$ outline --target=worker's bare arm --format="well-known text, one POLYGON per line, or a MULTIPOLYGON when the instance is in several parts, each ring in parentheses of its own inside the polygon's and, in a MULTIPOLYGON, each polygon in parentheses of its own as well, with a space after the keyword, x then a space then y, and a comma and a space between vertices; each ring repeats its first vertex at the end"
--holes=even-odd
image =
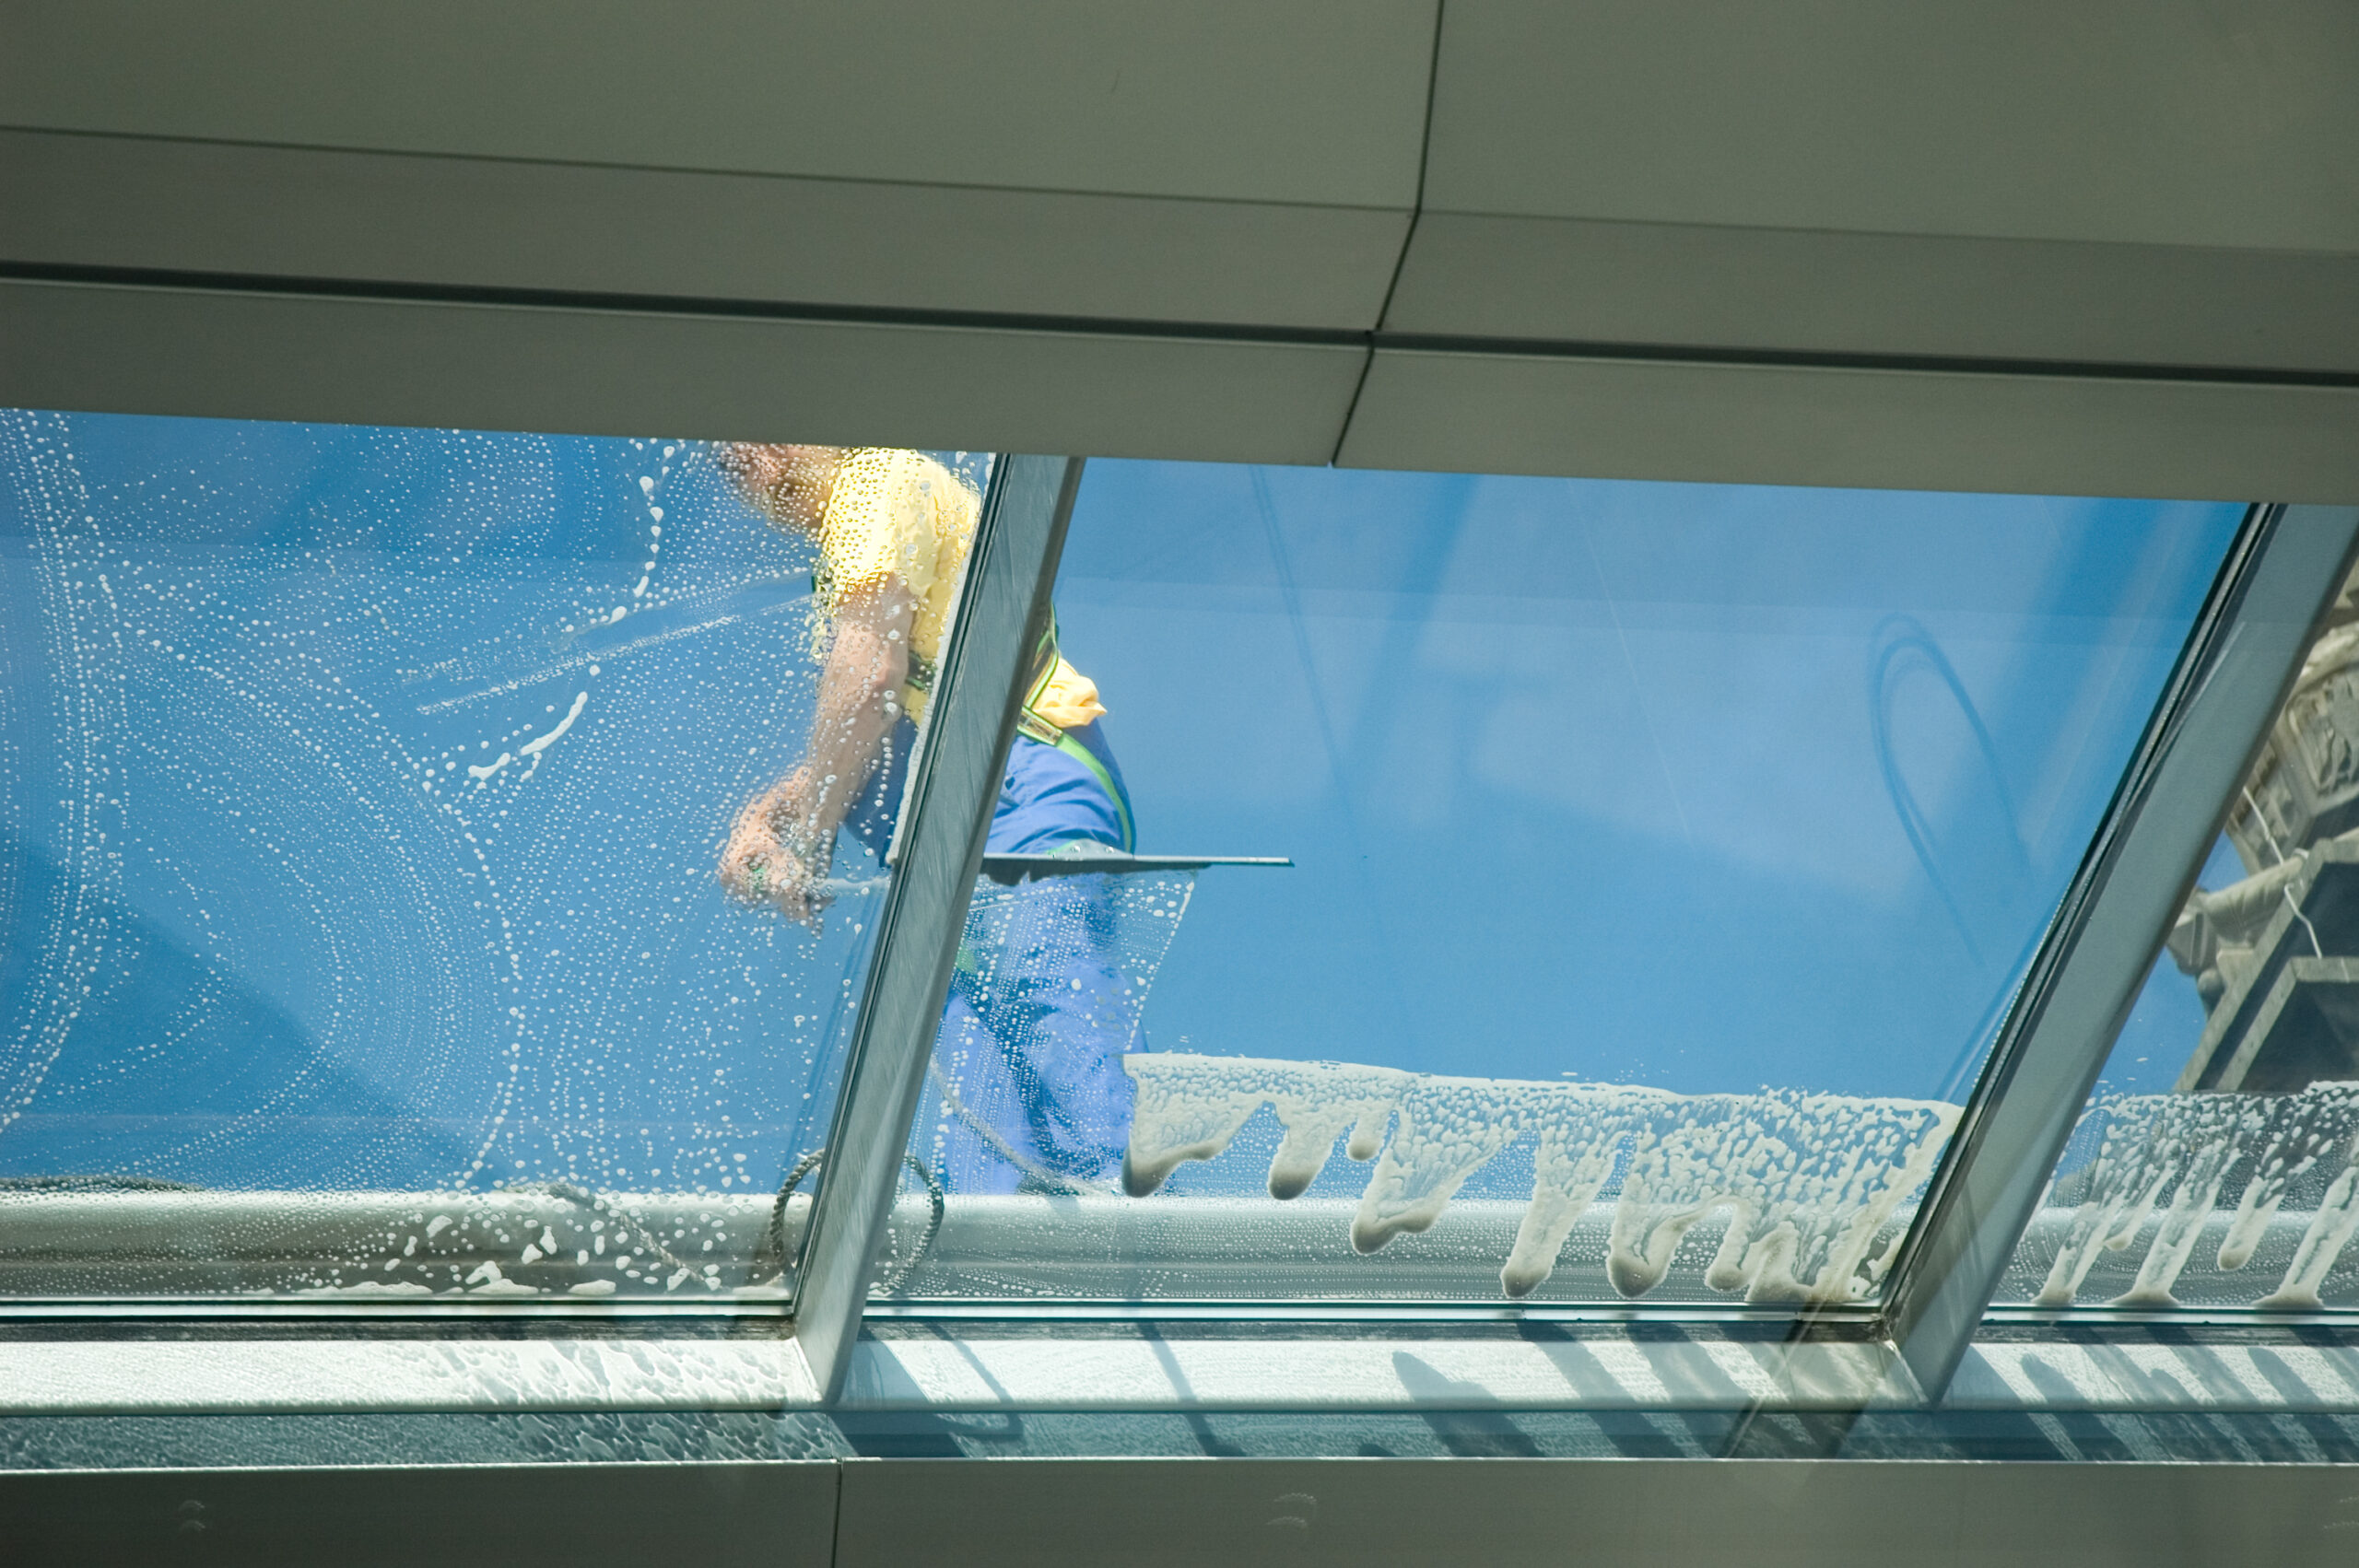
POLYGON ((741 897, 773 903, 792 919, 812 923, 817 915, 813 885, 826 874, 836 834, 856 798, 874 772, 886 735, 900 715, 899 696, 907 679, 914 597, 898 578, 873 590, 847 597, 838 607, 828 656, 822 673, 809 743, 803 765, 751 802, 737 817, 719 868, 723 885, 741 897))
POLYGON ((900 716, 899 700, 909 674, 909 638, 914 615, 913 595, 898 578, 873 591, 850 599, 839 608, 835 634, 821 681, 804 775, 809 776, 807 809, 813 830, 832 837, 875 766, 885 737, 900 716))

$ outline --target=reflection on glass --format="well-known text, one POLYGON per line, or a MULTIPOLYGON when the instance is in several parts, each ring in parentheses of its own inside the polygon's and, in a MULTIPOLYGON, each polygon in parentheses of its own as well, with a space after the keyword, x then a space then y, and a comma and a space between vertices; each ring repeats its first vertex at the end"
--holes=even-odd
POLYGON ((1998 1298, 2059 1308, 2076 1305, 2247 1306, 2297 1310, 2359 1304, 2359 1256, 2344 1257, 2359 1216, 2359 602, 2346 582, 2228 813, 2226 826, 2172 929, 1998 1298))
POLYGON ((620 1295, 780 1292, 785 1246, 770 1220, 782 1169, 822 1138, 877 901, 881 773, 857 799, 848 774, 816 822, 772 813, 797 853, 759 893, 808 927, 731 897, 715 870, 747 801, 773 798, 810 744, 821 701, 808 539, 748 508, 725 453, 700 444, 16 413, 0 423, 0 1258, 14 1293, 620 1295), (827 832, 849 810, 869 825, 824 864, 827 832))
MULTIPOLYGON (((988 860, 912 1146, 948 1188, 940 1223, 912 1178, 892 1233, 888 1282, 909 1294, 1854 1301, 1873 1296, 2014 985, 2088 843, 2241 516, 2236 507, 1097 462, 1086 476, 1056 591, 1063 647, 1097 678, 1106 715, 1062 735, 1124 760, 1091 797, 1099 820, 1020 835, 1031 856, 988 860), (1175 865, 1154 857, 1286 857, 1292 866, 1175 865)), ((1017 743, 992 847, 1017 839, 1039 737, 1017 743)))

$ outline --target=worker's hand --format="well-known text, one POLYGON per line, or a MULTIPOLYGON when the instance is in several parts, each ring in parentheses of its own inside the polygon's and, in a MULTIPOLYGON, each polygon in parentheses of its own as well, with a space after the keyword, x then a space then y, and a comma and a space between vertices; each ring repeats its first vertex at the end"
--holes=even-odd
POLYGON ((800 770, 747 804, 735 819, 717 872, 726 892, 750 903, 773 905, 790 919, 816 929, 827 901, 819 887, 831 858, 832 845, 814 828, 813 791, 806 770, 800 770))

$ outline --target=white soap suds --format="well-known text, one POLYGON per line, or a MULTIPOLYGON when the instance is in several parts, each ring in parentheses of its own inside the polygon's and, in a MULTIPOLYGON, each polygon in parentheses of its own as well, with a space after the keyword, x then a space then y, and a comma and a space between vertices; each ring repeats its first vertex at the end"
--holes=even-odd
POLYGON ((522 755, 535 756, 566 734, 583 710, 589 695, 585 691, 578 694, 565 716, 553 730, 521 745, 518 749, 522 755))
POLYGON ((1619 1293, 1635 1298, 1661 1283, 1689 1228, 1718 1209, 1731 1215, 1706 1282, 1753 1300, 1848 1301, 1865 1294, 1877 1281, 1871 1246, 1895 1207, 1925 1181, 1959 1114, 1956 1106, 1936 1102, 1788 1093, 1687 1096, 1636 1086, 1442 1077, 1374 1067, 1151 1053, 1123 1059, 1138 1091, 1122 1179, 1133 1197, 1150 1193, 1184 1162, 1215 1158, 1265 1103, 1285 1129, 1269 1173, 1272 1196, 1290 1199, 1309 1188, 1348 1128, 1347 1157, 1375 1162, 1350 1229, 1355 1249, 1372 1253, 1398 1235, 1429 1229, 1467 1180, 1520 1138, 1534 1140, 1534 1189, 1500 1279, 1509 1297, 1526 1296, 1547 1279, 1576 1221, 1620 1172, 1606 1271, 1619 1293))
POLYGON ((2318 1082, 2294 1095, 2204 1094, 2130 1096, 2098 1102, 2083 1117, 2083 1132, 2098 1135, 2095 1158, 2069 1170, 2052 1188, 2050 1201, 2075 1202, 2072 1222, 2047 1271, 2036 1305, 2071 1306, 2103 1254, 2124 1252, 2154 1223, 2154 1231, 2134 1281, 2114 1305, 2160 1308, 2176 1305, 2175 1288, 2226 1191, 2238 1194, 2212 1265, 2223 1273, 2245 1269, 2290 1194, 2306 1188, 2317 1207, 2279 1285, 2251 1305, 2274 1308, 2318 1309, 2321 1286, 2359 1223, 2359 1174, 2352 1166, 2353 1137, 2359 1134, 2359 1082, 2318 1082))
POLYGON ((561 1178, 569 1192, 762 1190, 823 1117, 874 919, 843 914, 816 938, 724 904, 708 826, 780 776, 816 702, 819 666, 789 657, 809 593, 806 563, 747 517, 701 451, 685 471, 650 462, 662 444, 318 427, 288 444, 182 425, 157 441, 81 443, 76 416, 0 410, 0 463, 24 525, 0 582, 9 673, 0 679, 0 835, 28 846, 29 882, 0 862, 0 924, 16 974, 0 1008, 0 1123, 18 1169, 121 1172, 229 1194, 287 1193, 289 1208, 343 1190, 434 1193, 405 1227, 353 1236, 305 1220, 284 1246, 255 1230, 216 1261, 209 1233, 155 1267, 212 1288, 387 1294, 563 1292, 594 1270, 616 1294, 733 1288, 776 1261, 701 1235, 663 1236, 679 1256, 623 1272, 592 1250, 576 1196, 534 1198, 556 1223, 526 1229, 470 1194, 561 1178), (65 1115, 94 1095, 132 1114, 94 1132, 65 1115), (300 449, 302 484, 279 484, 281 460, 300 449))

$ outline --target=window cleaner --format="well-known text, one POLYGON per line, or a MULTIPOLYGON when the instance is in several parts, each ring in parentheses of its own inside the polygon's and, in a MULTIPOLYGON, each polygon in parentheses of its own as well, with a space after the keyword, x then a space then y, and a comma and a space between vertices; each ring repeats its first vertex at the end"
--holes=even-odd
MULTIPOLYGON (((986 846, 985 872, 1015 892, 992 903, 992 940, 963 945, 936 1051, 937 1081, 957 1123, 940 1148, 941 1180, 953 1192, 1109 1188, 1128 1132, 1133 1088, 1118 1059, 1138 1044, 1138 995, 1113 953, 1118 872, 1195 869, 1214 860, 1136 858, 1133 804, 1099 721, 1107 712, 1095 685, 1060 655, 1053 615, 1037 649, 986 846)), ((720 861, 719 877, 731 894, 815 927, 828 901, 863 884, 829 878, 839 833, 846 827, 883 861, 980 509, 977 492, 939 462, 913 451, 731 444, 715 455, 745 500, 774 524, 816 543, 809 654, 823 666, 804 760, 740 810, 720 861)))

